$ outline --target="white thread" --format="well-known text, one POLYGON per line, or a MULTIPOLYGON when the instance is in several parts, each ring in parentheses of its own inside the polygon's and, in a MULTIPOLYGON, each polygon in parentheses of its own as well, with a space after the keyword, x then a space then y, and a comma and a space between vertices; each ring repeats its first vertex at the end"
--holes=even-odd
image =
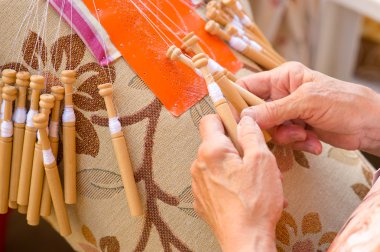
POLYGON ((43 161, 45 165, 50 165, 54 163, 55 162, 55 158, 51 149, 47 149, 49 150, 42 150, 43 156, 43 161))
POLYGON ((62 120, 64 123, 75 122, 75 120, 76 120, 74 111, 73 106, 65 106, 62 117, 62 120))
POLYGON ((202 72, 198 69, 195 68, 194 70, 197 75, 201 77, 203 77, 202 72))
POLYGON ((252 23, 250 19, 247 15, 243 15, 245 16, 240 20, 243 25, 247 25, 246 26, 251 24, 252 23))
POLYGON ((233 19, 231 23, 233 26, 240 30, 243 29, 243 26, 240 20, 238 19, 239 20, 233 19))
POLYGON ((251 46, 254 50, 259 52, 263 50, 262 46, 260 45, 256 42, 252 40, 245 36, 243 36, 242 39, 251 46))
POLYGON ((27 118, 26 110, 25 108, 21 108, 17 107, 13 115, 13 119, 14 123, 17 123, 22 124, 26 122, 26 116, 27 118))
POLYGON ((238 1, 236 1, 236 6, 239 10, 243 10, 241 9, 243 8, 240 2, 238 1))
POLYGON ((4 119, 4 115, 5 105, 5 100, 3 100, 1 106, 0 114, 0 118, 1 120, 4 119))
POLYGON ((30 109, 27 115, 26 126, 30 127, 34 127, 33 118, 34 116, 38 114, 38 111, 36 110, 30 109))
POLYGON ((248 46, 246 42, 240 38, 235 36, 232 36, 229 42, 230 46, 234 49, 240 52, 244 51, 247 47, 248 46))
POLYGON ((208 66, 207 64, 208 69, 210 72, 212 74, 216 72, 219 72, 224 70, 224 68, 220 66, 217 62, 210 58, 208 61, 208 66))
POLYGON ((55 121, 51 121, 49 127, 49 136, 53 137, 58 138, 59 122, 55 121))
POLYGON ((219 86, 214 82, 208 85, 207 84, 208 92, 210 97, 213 102, 214 103, 219 102, 219 101, 224 99, 223 93, 222 92, 219 86))
POLYGON ((121 132, 121 124, 118 117, 112 117, 114 118, 109 118, 109 128, 111 135, 121 132))
POLYGON ((13 136, 13 125, 12 121, 3 121, 1 125, 1 137, 8 138, 13 136))
POLYGON ((237 30, 237 31, 240 36, 245 36, 246 33, 242 28, 235 25, 232 26, 237 30))

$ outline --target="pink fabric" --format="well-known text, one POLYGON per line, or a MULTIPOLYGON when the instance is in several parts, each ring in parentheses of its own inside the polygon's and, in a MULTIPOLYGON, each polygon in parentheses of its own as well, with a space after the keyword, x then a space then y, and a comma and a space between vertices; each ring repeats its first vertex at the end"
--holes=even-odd
POLYGON ((84 4, 78 0, 49 0, 50 4, 56 11, 73 29, 78 34, 97 60, 103 66, 107 65, 122 56, 119 52, 110 40, 108 35, 96 18, 92 16, 92 15, 84 4))

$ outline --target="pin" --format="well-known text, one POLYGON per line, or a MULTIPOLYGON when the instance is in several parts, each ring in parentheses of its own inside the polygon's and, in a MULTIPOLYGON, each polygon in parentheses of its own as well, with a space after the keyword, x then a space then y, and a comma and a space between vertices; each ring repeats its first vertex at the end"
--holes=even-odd
POLYGON ((17 198, 17 203, 19 206, 19 213, 26 213, 26 209, 28 204, 29 198, 30 186, 33 161, 36 139, 36 135, 37 131, 33 124, 33 116, 38 113, 40 95, 40 91, 44 88, 44 77, 39 75, 33 75, 30 79, 31 96, 30 109, 27 115, 27 120, 26 122, 22 156, 21 161, 20 177, 19 182, 17 198))
POLYGON ((72 233, 67 211, 66 206, 64 202, 63 192, 61 183, 56 162, 51 148, 46 129, 48 125, 48 117, 45 113, 41 113, 34 116, 33 121, 36 128, 38 128, 40 140, 42 146, 43 160, 44 165, 47 179, 56 216, 59 228, 60 234, 63 236, 67 236, 72 233))
MULTIPOLYGON (((42 195, 44 176, 43 155, 42 150, 41 139, 39 138, 37 143, 35 144, 35 148, 33 162, 30 191, 27 214, 27 220, 28 224, 34 226, 39 224, 40 218, 40 212, 42 195)), ((54 96, 50 94, 42 94, 40 97, 40 103, 39 101, 40 108, 40 112, 48 118, 51 110, 54 105, 54 96)))
POLYGON ((1 124, 0 145, 0 214, 4 214, 8 212, 9 191, 10 175, 12 152, 13 130, 12 116, 12 112, 13 102, 16 98, 17 92, 16 88, 8 85, 3 88, 2 96, 4 103, 4 109, 3 120, 1 124))
POLYGON ((18 93, 15 107, 15 111, 13 116, 14 128, 13 143, 12 158, 11 175, 10 180, 9 203, 9 207, 13 209, 18 209, 17 200, 17 196, 19 184, 21 164, 25 131, 26 115, 26 102, 27 90, 29 86, 30 80, 30 72, 18 72, 16 76, 16 86, 18 89, 18 93))
POLYGON ((131 216, 139 216, 143 215, 143 208, 137 186, 134 178, 134 174, 127 147, 126 141, 123 133, 121 129, 121 125, 118 119, 117 113, 112 100, 113 90, 112 84, 109 83, 107 84, 98 85, 99 93, 104 99, 109 119, 109 126, 111 134, 114 149, 118 164, 124 187, 130 211, 131 216))
MULTIPOLYGON (((60 86, 53 86, 51 89, 51 93, 55 98, 54 106, 51 113, 51 117, 49 127, 49 138, 52 151, 55 158, 57 158, 59 142, 59 137, 58 133, 59 127, 59 117, 61 101, 64 99, 64 88, 60 86)), ((51 213, 51 197, 49 188, 46 176, 45 177, 42 196, 40 214, 41 212, 41 216, 49 216, 51 213)))
POLYGON ((76 164, 76 142, 75 115, 73 107, 73 102, 72 98, 73 92, 73 86, 76 81, 76 72, 73 70, 64 70, 61 76, 61 80, 64 85, 65 89, 65 104, 64 111, 62 116, 63 128, 63 147, 64 169, 64 196, 66 204, 75 204, 77 199, 76 188, 76 173, 77 169, 76 164))

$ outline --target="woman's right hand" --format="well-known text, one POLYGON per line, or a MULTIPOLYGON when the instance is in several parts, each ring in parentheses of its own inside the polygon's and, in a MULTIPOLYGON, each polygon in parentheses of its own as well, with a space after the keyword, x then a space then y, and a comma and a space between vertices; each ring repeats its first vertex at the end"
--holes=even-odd
POLYGON ((268 101, 264 104, 251 107, 243 111, 243 115, 250 116, 264 129, 272 129, 272 136, 275 143, 285 145, 290 144, 296 149, 318 154, 322 152, 321 140, 337 147, 351 150, 360 149, 380 156, 380 95, 366 87, 338 80, 312 70, 297 62, 289 62, 273 70, 250 75, 238 81, 240 85, 255 94, 268 101))

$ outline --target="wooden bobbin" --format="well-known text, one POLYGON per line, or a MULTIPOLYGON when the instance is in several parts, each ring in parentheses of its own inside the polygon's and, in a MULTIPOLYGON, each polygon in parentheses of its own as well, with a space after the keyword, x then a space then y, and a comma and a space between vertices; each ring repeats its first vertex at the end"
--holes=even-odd
POLYGON ((1 79, 0 80, 0 123, 1 125, 3 114, 2 116, 2 111, 3 99, 1 94, 2 94, 3 87, 5 86, 1 79))
POLYGON ((36 128, 38 128, 43 152, 44 152, 44 165, 47 179, 56 216, 61 236, 67 236, 71 234, 71 228, 66 207, 64 200, 62 187, 57 166, 56 161, 53 156, 51 160, 45 157, 50 155, 48 153, 52 153, 51 148, 46 129, 48 125, 48 118, 45 113, 41 113, 34 116, 33 121, 36 128))
MULTIPOLYGON (((55 99, 54 106, 52 110, 51 115, 49 134, 49 138, 51 146, 52 151, 55 158, 57 158, 59 142, 58 132, 57 129, 54 129, 55 125, 58 127, 60 108, 61 101, 64 99, 64 88, 61 86, 53 86, 51 89, 51 93, 55 99)), ((40 212, 41 216, 49 216, 51 213, 51 197, 49 188, 46 176, 45 178, 43 188, 40 212)))
MULTIPOLYGON (((64 186, 65 204, 75 204, 77 200, 76 183, 76 174, 77 170, 76 157, 76 138, 75 119, 74 121, 66 122, 63 121, 63 149, 64 171, 64 186)), ((76 72, 73 70, 64 70, 61 75, 61 81, 64 85, 65 89, 65 96, 64 100, 65 104, 65 110, 69 108, 73 109, 73 86, 76 81, 76 72)))
POLYGON ((242 34, 239 33, 238 29, 234 26, 230 24, 228 24, 225 28, 225 32, 231 36, 237 36, 243 39, 248 40, 246 39, 251 40, 259 44, 263 49, 264 54, 265 54, 278 64, 282 64, 286 62, 284 58, 279 55, 274 49, 261 41, 256 35, 252 35, 252 37, 248 37, 246 33, 246 35, 242 34))
MULTIPOLYGON (((12 129, 9 129, 9 131, 2 131, 0 138, 0 214, 4 214, 8 212, 9 189, 10 177, 11 162, 12 154, 12 143, 13 139, 12 135, 12 129)), ((4 102, 4 115, 3 121, 1 126, 7 124, 13 128, 13 125, 11 124, 12 116, 12 107, 13 102, 16 98, 17 93, 17 89, 12 86, 5 86, 3 89, 2 95, 4 102)))
POLYGON ((194 52, 195 54, 204 53, 203 49, 201 47, 198 43, 199 42, 199 38, 196 36, 194 32, 190 32, 182 39, 183 43, 181 47, 181 49, 188 53, 194 52))
MULTIPOLYGON (((31 179, 30 192, 28 206, 27 217, 27 221, 29 225, 38 225, 40 220, 40 214, 42 195, 44 176, 43 156, 42 152, 41 139, 35 144, 35 147, 33 163, 31 179)), ((41 113, 45 115, 48 118, 51 110, 54 105, 54 96, 50 94, 42 94, 40 97, 40 103, 39 101, 40 109, 41 113)))
POLYGON ((190 58, 186 57, 179 48, 178 48, 174 45, 168 49, 168 50, 166 54, 167 58, 168 58, 174 61, 179 61, 187 66, 192 69, 195 70, 194 64, 193 63, 190 58))
MULTIPOLYGON (((242 41, 245 45, 244 50, 243 48, 240 52, 244 55, 258 64, 266 68, 267 69, 272 69, 278 66, 279 65, 272 61, 269 57, 262 53, 257 51, 248 44, 246 42, 242 41)), ((232 39, 241 39, 235 36, 231 36, 221 29, 219 24, 211 20, 212 21, 208 21, 205 27, 205 30, 210 33, 210 34, 215 35, 231 44, 232 39)))
MULTIPOLYGON (((239 152, 241 155, 242 153, 241 147, 238 142, 237 133, 237 125, 236 121, 228 104, 226 99, 223 98, 216 103, 214 100, 214 105, 218 115, 220 116, 228 134, 231 140, 239 152)), ((215 82, 207 67, 208 63, 208 58, 205 54, 201 53, 196 55, 192 59, 196 68, 200 69, 205 80, 207 85, 211 85, 215 82)))
MULTIPOLYGON (((23 146, 19 183, 17 198, 17 203, 19 206, 19 212, 24 214, 28 204, 32 170, 33 160, 35 147, 36 137, 36 130, 31 120, 31 124, 25 126, 25 132, 23 146)), ((31 96, 30 109, 28 115, 32 115, 32 112, 38 113, 40 94, 41 91, 44 87, 44 77, 40 75, 33 75, 30 79, 31 96)))
MULTIPOLYGON (((124 132, 120 131, 115 133, 111 133, 112 141, 115 153, 119 167, 128 203, 131 215, 132 216, 140 216, 144 213, 142 204, 136 183, 134 178, 134 174, 125 138, 123 133, 124 132)), ((108 83, 109 84, 103 84, 98 86, 99 90, 99 94, 103 97, 105 102, 108 115, 109 118, 117 118, 117 114, 112 100, 113 90, 112 84, 108 83)))
POLYGON ((15 84, 16 80, 16 71, 12 69, 4 69, 2 72, 2 81, 6 87, 8 85, 13 86, 15 84))
POLYGON ((12 158, 11 175, 9 195, 9 207, 13 209, 18 209, 17 201, 17 197, 19 182, 21 165, 22 153, 25 132, 26 110, 26 102, 27 90, 29 86, 30 80, 30 72, 18 72, 16 76, 16 86, 18 89, 18 93, 15 108, 16 106, 15 116, 20 118, 14 118, 14 128, 13 143, 12 158))

